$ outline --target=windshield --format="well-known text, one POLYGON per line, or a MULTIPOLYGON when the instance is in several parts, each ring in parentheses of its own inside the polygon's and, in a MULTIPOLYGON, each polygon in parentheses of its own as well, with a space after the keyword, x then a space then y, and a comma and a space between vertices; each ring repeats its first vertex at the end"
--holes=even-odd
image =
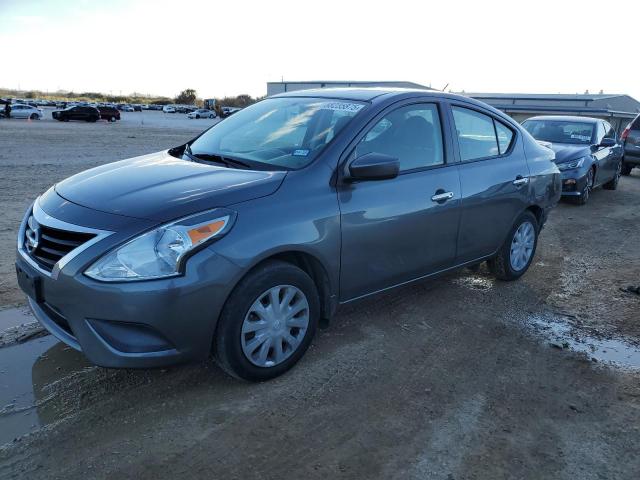
POLYGON ((316 98, 272 98, 260 102, 242 110, 211 128, 191 144, 191 155, 221 155, 289 169, 301 168, 311 163, 325 145, 364 107, 363 103, 350 101, 316 98))
POLYGON ((592 143, 594 124, 583 122, 564 121, 556 120, 527 120, 522 125, 535 139, 555 143, 580 144, 588 145, 592 143))

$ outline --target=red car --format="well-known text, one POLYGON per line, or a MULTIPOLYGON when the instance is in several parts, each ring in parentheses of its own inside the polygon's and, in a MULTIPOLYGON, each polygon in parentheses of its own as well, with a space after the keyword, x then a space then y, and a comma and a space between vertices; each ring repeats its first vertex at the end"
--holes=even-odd
POLYGON ((121 119, 120 111, 117 108, 109 106, 101 106, 97 107, 100 112, 100 118, 107 120, 111 122, 114 122, 121 119))

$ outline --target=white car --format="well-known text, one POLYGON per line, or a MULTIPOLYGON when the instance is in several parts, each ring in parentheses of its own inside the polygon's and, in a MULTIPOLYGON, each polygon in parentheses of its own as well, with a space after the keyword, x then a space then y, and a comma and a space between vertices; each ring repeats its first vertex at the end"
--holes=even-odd
POLYGON ((26 104, 11 104, 11 112, 10 114, 11 118, 24 118, 34 120, 41 120, 44 116, 43 110, 26 104))
POLYGON ((216 113, 213 111, 206 109, 198 109, 194 111, 187 114, 187 118, 192 119, 208 118, 212 119, 216 117, 216 113))
POLYGON ((128 112, 133 112, 135 111, 133 107, 128 105, 124 105, 126 106, 121 107, 121 111, 128 112))
POLYGON ((165 105, 162 110, 165 113, 176 113, 176 108, 173 106, 169 105, 165 105))

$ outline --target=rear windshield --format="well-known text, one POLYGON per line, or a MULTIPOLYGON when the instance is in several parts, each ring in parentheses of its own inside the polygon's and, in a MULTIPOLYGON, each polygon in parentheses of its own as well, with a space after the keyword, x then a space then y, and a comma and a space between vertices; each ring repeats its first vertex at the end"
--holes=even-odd
POLYGON ((555 143, 578 144, 591 144, 594 133, 595 124, 591 123, 556 120, 527 120, 521 125, 537 140, 541 140, 555 143))
POLYGON ((301 168, 311 163, 323 148, 327 144, 364 108, 365 104, 360 102, 318 98, 273 98, 264 100, 242 110, 214 126, 191 144, 191 150, 194 155, 226 155, 232 157, 289 169, 301 168))

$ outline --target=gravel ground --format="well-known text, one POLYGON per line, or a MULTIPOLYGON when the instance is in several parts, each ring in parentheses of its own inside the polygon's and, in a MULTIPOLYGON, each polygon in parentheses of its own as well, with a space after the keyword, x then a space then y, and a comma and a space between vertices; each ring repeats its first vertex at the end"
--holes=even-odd
MULTIPOLYGON (((620 341, 623 359, 638 358, 640 295, 622 292, 624 286, 640 283, 640 259, 638 255, 640 176, 623 177, 617 192, 597 190, 585 208, 561 203, 542 232, 534 265, 518 283, 495 282, 482 267, 479 272, 461 271, 343 308, 328 329, 320 331, 307 355, 294 370, 271 382, 253 385, 231 380, 210 363, 147 371, 108 370, 87 365, 80 355, 47 337, 0 349, 0 374, 12 380, 31 375, 31 395, 19 412, 39 427, 0 448, 0 478, 249 478, 584 479, 628 479, 640 477, 640 371, 605 363, 596 355, 598 341, 620 341), (1 363, 27 347, 37 352, 30 363, 1 363), (581 354, 567 347, 571 344, 587 345, 581 354), (569 342, 552 337, 559 327, 569 342)), ((159 125, 23 123, 0 123, 1 200, 6 212, 0 223, 0 306, 24 303, 13 281, 12 260, 16 225, 28 203, 51 183, 89 166, 178 144, 198 132, 176 124, 164 126, 159 125)), ((6 408, 0 411, 0 425, 18 417, 6 408)))

